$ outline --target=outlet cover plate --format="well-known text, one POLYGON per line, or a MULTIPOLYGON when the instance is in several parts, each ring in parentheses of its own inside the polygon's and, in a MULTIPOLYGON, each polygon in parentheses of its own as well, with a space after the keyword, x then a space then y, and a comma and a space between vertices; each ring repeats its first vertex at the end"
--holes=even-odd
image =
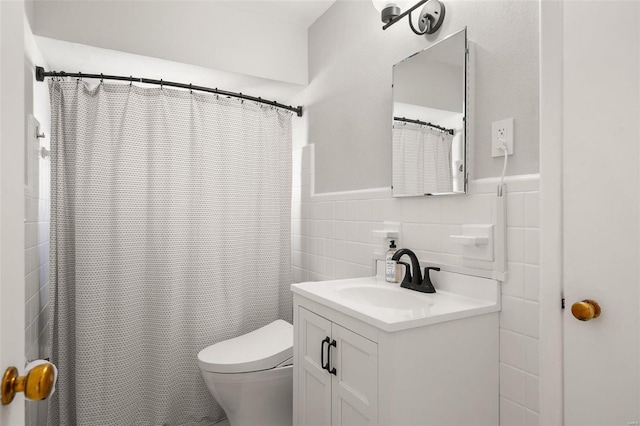
POLYGON ((513 155, 514 137, 514 118, 509 118, 503 120, 492 122, 492 157, 504 157, 504 152, 500 147, 504 141, 505 144, 506 142, 508 155, 513 155))

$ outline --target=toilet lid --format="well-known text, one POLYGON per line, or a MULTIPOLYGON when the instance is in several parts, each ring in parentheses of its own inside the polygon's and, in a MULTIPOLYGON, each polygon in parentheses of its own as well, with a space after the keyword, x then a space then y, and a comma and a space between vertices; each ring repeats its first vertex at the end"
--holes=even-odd
POLYGON ((200 368, 205 371, 221 373, 240 373, 272 369, 293 356, 293 326, 282 320, 276 320, 268 325, 241 336, 216 343, 200 351, 198 355, 198 360, 200 368))

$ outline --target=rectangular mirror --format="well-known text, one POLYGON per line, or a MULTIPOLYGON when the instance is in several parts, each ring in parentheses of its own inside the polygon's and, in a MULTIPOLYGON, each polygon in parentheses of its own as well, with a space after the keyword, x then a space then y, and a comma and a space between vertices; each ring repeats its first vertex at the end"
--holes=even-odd
POLYGON ((466 148, 466 109, 467 37, 465 28, 394 65, 393 70, 393 91, 392 192, 394 197, 453 194, 465 193, 467 180, 466 148))

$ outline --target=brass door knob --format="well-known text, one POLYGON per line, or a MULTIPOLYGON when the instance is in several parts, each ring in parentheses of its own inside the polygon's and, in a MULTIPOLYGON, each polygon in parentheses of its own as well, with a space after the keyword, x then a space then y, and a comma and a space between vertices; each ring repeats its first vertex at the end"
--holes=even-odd
POLYGON ((599 317, 601 313, 601 309, 598 303, 593 300, 586 299, 580 302, 577 302, 572 305, 571 310, 572 313, 575 318, 581 321, 588 321, 593 319, 599 317))
POLYGON ((55 366, 48 362, 39 361, 28 365, 27 368, 31 365, 36 364, 29 370, 25 376, 18 376, 18 371, 16 367, 9 367, 5 372, 1 384, 1 399, 2 405, 7 405, 13 400, 17 392, 24 392, 27 399, 34 400, 41 400, 45 399, 51 394, 54 389, 57 376, 57 371, 55 366))

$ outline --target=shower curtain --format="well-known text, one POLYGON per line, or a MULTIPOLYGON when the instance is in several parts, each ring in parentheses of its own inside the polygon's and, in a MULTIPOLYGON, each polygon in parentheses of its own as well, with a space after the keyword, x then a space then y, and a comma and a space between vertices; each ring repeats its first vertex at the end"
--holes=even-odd
POLYGON ((197 353, 208 345, 243 334, 279 318, 292 321, 290 281, 291 114, 277 109, 203 93, 102 83, 93 89, 82 82, 53 81, 50 85, 52 113, 51 161, 52 165, 50 332, 52 360, 60 370, 57 390, 49 404, 49 425, 209 425, 225 416, 204 384, 197 362, 197 353))
POLYGON ((395 122, 393 128, 393 189, 395 195, 420 195, 432 193, 453 192, 452 149, 453 135, 426 126, 409 123, 401 123, 395 122))

